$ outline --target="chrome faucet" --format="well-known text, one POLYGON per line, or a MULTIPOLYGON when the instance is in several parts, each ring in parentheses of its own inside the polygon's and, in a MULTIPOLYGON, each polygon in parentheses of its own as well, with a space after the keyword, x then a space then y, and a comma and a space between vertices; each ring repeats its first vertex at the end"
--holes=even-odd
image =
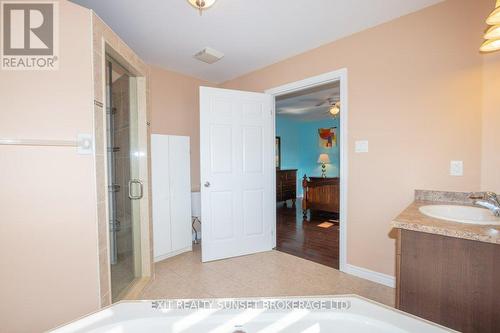
MULTIPOLYGON (((500 202, 498 197, 496 193, 490 192, 485 192, 483 196, 480 200, 475 200, 472 204, 476 205, 489 209, 494 215, 500 217, 500 202)), ((477 199, 477 197, 470 197, 473 199, 477 199)))

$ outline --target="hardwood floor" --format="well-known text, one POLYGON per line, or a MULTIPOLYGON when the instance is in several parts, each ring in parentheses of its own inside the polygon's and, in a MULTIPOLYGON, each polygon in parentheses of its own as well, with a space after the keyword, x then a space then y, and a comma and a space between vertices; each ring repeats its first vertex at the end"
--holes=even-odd
POLYGON ((307 219, 303 221, 301 205, 301 200, 297 198, 296 208, 291 208, 291 202, 288 202, 288 208, 283 207, 283 203, 279 203, 277 209, 277 245, 276 250, 297 256, 306 259, 337 269, 339 268, 339 226, 337 222, 330 221, 330 219, 338 219, 338 215, 332 218, 315 216, 311 218, 309 214, 307 219), (328 227, 320 227, 319 225, 325 222, 333 223, 328 227))

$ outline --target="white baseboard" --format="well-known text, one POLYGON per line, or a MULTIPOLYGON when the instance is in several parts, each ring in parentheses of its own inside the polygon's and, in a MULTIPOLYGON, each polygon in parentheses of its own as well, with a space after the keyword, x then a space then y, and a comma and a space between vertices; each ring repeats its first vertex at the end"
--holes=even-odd
POLYGON ((343 271, 348 274, 356 276, 362 278, 390 287, 395 288, 395 277, 357 266, 352 265, 347 263, 343 271))
POLYGON ((192 251, 192 246, 189 246, 182 249, 171 252, 158 256, 154 257, 154 262, 158 262, 169 258, 180 254, 186 252, 192 251))

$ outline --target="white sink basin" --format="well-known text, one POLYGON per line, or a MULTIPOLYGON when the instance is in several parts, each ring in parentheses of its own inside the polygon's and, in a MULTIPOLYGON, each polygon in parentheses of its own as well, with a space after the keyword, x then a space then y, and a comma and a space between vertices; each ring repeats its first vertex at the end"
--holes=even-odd
POLYGON ((486 209, 468 206, 450 205, 426 205, 419 208, 420 212, 430 217, 452 221, 456 222, 480 225, 500 225, 500 217, 496 217, 492 212, 486 209))

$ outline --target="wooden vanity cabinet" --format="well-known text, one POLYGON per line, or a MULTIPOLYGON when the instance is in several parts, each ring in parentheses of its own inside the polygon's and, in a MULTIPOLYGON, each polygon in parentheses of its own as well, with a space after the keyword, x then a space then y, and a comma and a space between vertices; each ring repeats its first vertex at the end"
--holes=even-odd
POLYGON ((464 333, 474 332, 487 333, 500 333, 500 245, 403 229, 397 229, 398 234, 396 254, 397 263, 396 268, 396 308, 464 333))

